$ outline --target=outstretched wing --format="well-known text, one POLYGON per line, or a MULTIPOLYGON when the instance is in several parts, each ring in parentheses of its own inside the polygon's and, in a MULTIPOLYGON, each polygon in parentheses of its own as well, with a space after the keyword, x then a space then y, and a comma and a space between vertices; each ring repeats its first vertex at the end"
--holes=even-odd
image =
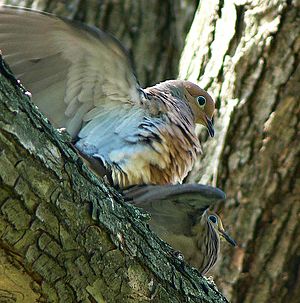
POLYGON ((131 64, 125 51, 116 39, 98 29, 89 27, 44 13, 24 9, 2 6, 0 10, 0 49, 15 74, 32 93, 34 101, 56 127, 64 127, 74 138, 83 126, 93 119, 95 123, 88 128, 93 131, 93 125, 97 126, 96 119, 103 122, 97 130, 103 133, 114 126, 110 121, 117 121, 115 126, 120 125, 123 120, 131 116, 132 106, 138 106, 134 114, 139 114, 140 90, 133 72, 131 64))
POLYGON ((124 196, 126 200, 145 210, 151 214, 150 225, 155 232, 163 238, 168 234, 186 235, 186 236, 190 235, 192 226, 196 223, 195 220, 199 219, 205 210, 212 205, 225 199, 225 193, 217 188, 200 184, 178 184, 176 185, 152 185, 136 186, 123 191, 124 196))

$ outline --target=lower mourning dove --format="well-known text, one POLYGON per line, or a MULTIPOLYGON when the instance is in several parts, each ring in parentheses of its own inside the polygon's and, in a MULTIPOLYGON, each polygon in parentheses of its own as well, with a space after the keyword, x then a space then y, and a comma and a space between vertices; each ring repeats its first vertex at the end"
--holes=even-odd
POLYGON ((195 132, 195 124, 201 124, 207 127, 210 137, 214 135, 212 120, 215 107, 213 99, 207 92, 189 81, 173 80, 166 81, 149 88, 143 89, 139 86, 125 50, 115 38, 97 29, 48 14, 25 9, 2 6, 0 10, 0 47, 6 60, 15 74, 32 94, 33 100, 56 128, 65 128, 72 137, 76 147, 85 158, 92 162, 96 162, 110 172, 113 185, 123 188, 135 184, 171 184, 180 183, 191 169, 198 153, 201 151, 200 144, 195 132))
POLYGON ((225 199, 225 194, 220 190, 216 188, 197 184, 181 184, 177 185, 161 185, 135 186, 124 191, 125 198, 130 202, 139 207, 145 210, 151 214, 151 219, 149 223, 153 231, 174 248, 182 253, 186 260, 192 265, 199 269, 202 274, 206 274, 215 264, 218 258, 220 247, 220 236, 232 245, 236 247, 236 243, 225 231, 222 222, 218 215, 209 211, 207 208, 217 202, 225 199))

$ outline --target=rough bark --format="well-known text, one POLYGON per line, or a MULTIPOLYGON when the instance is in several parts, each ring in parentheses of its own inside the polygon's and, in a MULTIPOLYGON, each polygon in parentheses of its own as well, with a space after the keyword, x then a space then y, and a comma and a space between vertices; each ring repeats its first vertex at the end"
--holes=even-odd
POLYGON ((111 33, 119 39, 126 47, 129 51, 135 65, 138 78, 142 87, 150 86, 167 79, 171 79, 177 76, 178 72, 178 63, 184 44, 185 38, 193 19, 197 1, 191 0, 167 0, 163 1, 157 0, 119 0, 115 1, 109 0, 67 0, 63 1, 59 0, 29 0, 25 1, 19 0, 5 0, 4 2, 8 4, 17 4, 52 13, 80 21, 91 25, 95 25, 102 29, 111 33))
MULTIPOLYGON (((299 50, 300 46, 300 5, 299 1, 224 1, 215 0, 201 2, 194 20, 181 61, 181 76, 198 82, 216 95, 219 108, 216 119, 217 137, 204 143, 204 154, 189 179, 216 184, 227 192, 228 202, 222 212, 222 216, 231 233, 239 243, 239 248, 233 253, 223 245, 222 249, 223 259, 215 269, 214 276, 225 294, 234 302, 299 302, 300 290, 299 268, 300 234, 300 182, 299 178, 300 158, 299 130, 300 106, 299 98, 300 90, 299 50)), ((206 134, 201 134, 204 140, 206 134)))
POLYGON ((217 290, 213 283, 206 279, 176 256, 173 250, 152 233, 145 222, 148 217, 136 208, 123 202, 119 194, 104 184, 89 171, 72 146, 66 139, 66 135, 55 130, 25 95, 15 88, 4 76, 0 74, 0 252, 0 302, 167 302, 228 302, 217 290))

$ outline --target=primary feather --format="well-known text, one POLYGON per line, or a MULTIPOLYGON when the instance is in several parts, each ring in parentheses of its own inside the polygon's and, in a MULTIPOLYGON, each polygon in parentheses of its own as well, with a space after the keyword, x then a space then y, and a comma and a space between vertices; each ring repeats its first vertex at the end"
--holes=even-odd
POLYGON ((0 48, 15 74, 32 93, 34 102, 56 127, 66 129, 74 139, 75 145, 83 156, 90 160, 96 160, 110 171, 113 184, 122 187, 137 184, 159 184, 180 183, 191 169, 198 153, 201 151, 199 141, 195 133, 195 124, 200 123, 208 127, 210 134, 214 135, 211 120, 214 109, 214 102, 207 92, 191 82, 176 80, 167 81, 143 90, 138 84, 129 59, 124 49, 116 39, 102 31, 45 13, 5 6, 0 8, 0 48), (197 104, 197 96, 203 96, 207 102, 202 107, 197 104))

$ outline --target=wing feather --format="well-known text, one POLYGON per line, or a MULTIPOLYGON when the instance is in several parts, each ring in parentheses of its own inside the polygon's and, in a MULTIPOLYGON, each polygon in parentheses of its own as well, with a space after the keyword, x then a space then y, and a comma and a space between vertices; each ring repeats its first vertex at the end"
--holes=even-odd
POLYGON ((191 232, 192 226, 197 218, 199 219, 205 210, 211 206, 225 199, 225 193, 217 188, 200 184, 179 184, 175 185, 153 185, 135 186, 123 191, 125 199, 150 213, 151 217, 150 224, 155 232, 162 237, 168 233, 187 235, 191 232))
MULTIPOLYGON (((140 102, 139 88, 131 65, 126 52, 116 39, 99 30, 48 14, 29 10, 4 6, 0 8, 0 48, 15 74, 32 93, 35 102, 56 127, 65 127, 74 138, 83 126, 90 121, 89 117, 104 111, 108 114, 119 109, 123 102, 132 104, 140 102), (88 114, 91 110, 93 115, 88 114)), ((124 107, 125 112, 129 107, 124 107)))

